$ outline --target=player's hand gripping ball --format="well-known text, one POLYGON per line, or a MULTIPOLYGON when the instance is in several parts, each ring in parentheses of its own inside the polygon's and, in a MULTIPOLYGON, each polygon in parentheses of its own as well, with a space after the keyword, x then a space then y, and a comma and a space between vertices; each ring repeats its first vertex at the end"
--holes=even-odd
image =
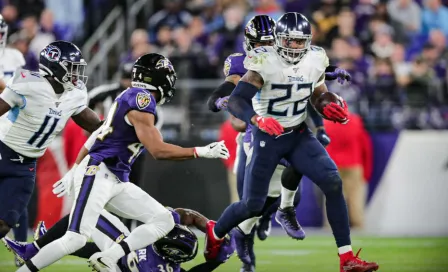
POLYGON ((325 92, 318 98, 315 104, 316 111, 325 119, 343 124, 345 124, 349 121, 348 116, 348 107, 346 103, 342 98, 335 94, 330 92, 325 92))

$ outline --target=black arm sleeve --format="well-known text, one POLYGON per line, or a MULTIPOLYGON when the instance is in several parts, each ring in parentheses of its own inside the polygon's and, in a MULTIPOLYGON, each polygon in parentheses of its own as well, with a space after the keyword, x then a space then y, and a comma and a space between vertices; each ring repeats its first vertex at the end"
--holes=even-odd
POLYGON ((210 96, 207 102, 208 107, 210 111, 216 112, 221 111, 216 107, 215 103, 218 99, 230 95, 234 89, 236 85, 231 82, 227 81, 223 82, 217 89, 216 88, 210 96))
MULTIPOLYGON (((214 270, 220 265, 222 264, 222 262, 214 261, 209 261, 205 262, 196 266, 187 271, 190 272, 210 272, 214 270)), ((186 270, 181 270, 184 271, 186 270)))
MULTIPOLYGON (((325 73, 335 72, 334 71, 339 67, 333 65, 330 65, 326 67, 325 73)), ((324 79, 329 80, 333 80, 337 79, 337 77, 331 76, 330 76, 326 74, 325 76, 327 77, 324 79)))

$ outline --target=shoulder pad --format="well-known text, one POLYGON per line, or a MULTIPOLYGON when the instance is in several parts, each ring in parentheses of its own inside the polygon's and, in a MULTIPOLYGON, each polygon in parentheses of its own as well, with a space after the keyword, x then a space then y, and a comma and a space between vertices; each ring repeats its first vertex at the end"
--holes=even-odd
POLYGON ((264 77, 264 75, 275 73, 275 69, 272 68, 276 65, 275 63, 278 59, 277 51, 271 46, 264 46, 262 47, 258 47, 253 50, 249 51, 244 61, 244 66, 247 70, 251 70, 257 72, 264 77))
POLYGON ((151 94, 151 93, 146 90, 137 88, 131 88, 124 94, 128 97, 126 99, 130 108, 136 110, 144 112, 152 113, 152 114, 156 115, 156 103, 155 99, 151 94))
POLYGON ((313 63, 314 63, 317 65, 321 64, 322 65, 324 70, 329 66, 329 60, 327 55, 325 51, 322 47, 312 45, 311 47, 310 45, 310 52, 312 55, 313 59, 313 63))
POLYGON ((28 83, 38 83, 42 82, 42 78, 40 74, 37 72, 35 72, 19 68, 15 71, 13 76, 7 83, 8 88, 9 88, 15 91, 16 93, 24 95, 28 92, 28 83))
POLYGON ((228 56, 224 63, 224 68, 223 70, 226 77, 230 75, 238 75, 243 76, 246 72, 247 71, 244 67, 244 63, 245 54, 241 53, 235 53, 228 56))
POLYGON ((12 53, 14 54, 14 58, 16 62, 17 66, 23 67, 26 63, 23 55, 20 51, 16 49, 12 49, 12 53))

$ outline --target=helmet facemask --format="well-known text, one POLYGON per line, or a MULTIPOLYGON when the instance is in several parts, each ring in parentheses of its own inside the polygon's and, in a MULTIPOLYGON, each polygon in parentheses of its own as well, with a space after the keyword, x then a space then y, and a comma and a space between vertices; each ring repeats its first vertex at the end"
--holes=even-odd
POLYGON ((67 71, 61 82, 64 86, 66 84, 71 84, 74 88, 79 88, 86 85, 89 76, 85 76, 85 72, 87 65, 87 64, 82 58, 80 62, 70 62, 65 60, 61 61, 60 65, 67 71))
POLYGON ((289 34, 285 33, 277 33, 275 47, 280 55, 282 57, 289 63, 294 64, 298 63, 302 59, 309 49, 311 44, 312 35, 304 35, 300 32, 291 34, 289 31, 289 34))

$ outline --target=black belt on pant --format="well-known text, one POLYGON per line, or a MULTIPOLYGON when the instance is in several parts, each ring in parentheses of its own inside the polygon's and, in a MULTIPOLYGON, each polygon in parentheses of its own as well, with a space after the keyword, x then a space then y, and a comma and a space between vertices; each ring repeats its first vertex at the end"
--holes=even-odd
POLYGON ((305 122, 303 122, 298 125, 290 127, 284 128, 284 132, 282 133, 293 131, 306 129, 307 127, 307 126, 305 122))

